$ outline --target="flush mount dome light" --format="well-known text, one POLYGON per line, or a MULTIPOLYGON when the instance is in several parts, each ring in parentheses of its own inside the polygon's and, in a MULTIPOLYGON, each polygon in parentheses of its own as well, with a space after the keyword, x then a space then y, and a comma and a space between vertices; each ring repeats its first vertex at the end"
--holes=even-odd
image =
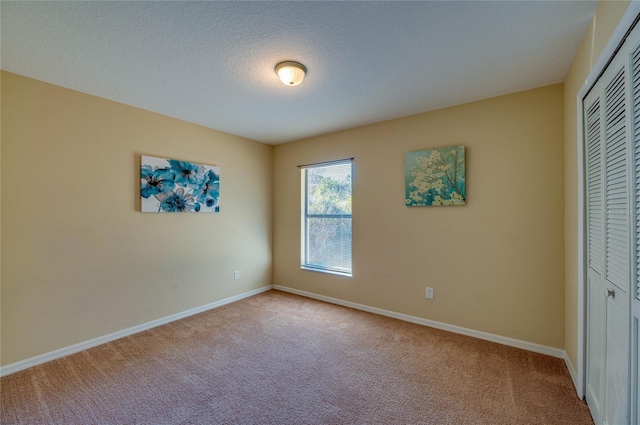
POLYGON ((307 70, 305 66, 297 62, 290 61, 286 61, 278 64, 275 69, 282 83, 288 86, 296 86, 300 84, 303 80, 305 76, 307 70))

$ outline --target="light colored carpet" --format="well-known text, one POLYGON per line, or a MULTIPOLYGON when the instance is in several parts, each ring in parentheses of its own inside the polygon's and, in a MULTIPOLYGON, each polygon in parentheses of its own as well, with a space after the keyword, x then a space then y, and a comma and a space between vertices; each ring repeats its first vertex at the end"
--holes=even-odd
POLYGON ((592 424, 587 406, 577 398, 563 360, 279 292, 271 291, 2 378, 0 423, 7 424, 323 424, 519 424, 592 424))

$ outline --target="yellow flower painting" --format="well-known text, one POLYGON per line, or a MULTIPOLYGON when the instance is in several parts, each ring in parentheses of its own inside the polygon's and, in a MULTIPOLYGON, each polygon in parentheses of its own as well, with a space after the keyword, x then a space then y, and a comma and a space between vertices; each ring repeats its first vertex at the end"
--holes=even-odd
POLYGON ((462 145, 410 152, 405 155, 405 206, 458 205, 465 205, 466 201, 465 168, 465 147, 462 145))

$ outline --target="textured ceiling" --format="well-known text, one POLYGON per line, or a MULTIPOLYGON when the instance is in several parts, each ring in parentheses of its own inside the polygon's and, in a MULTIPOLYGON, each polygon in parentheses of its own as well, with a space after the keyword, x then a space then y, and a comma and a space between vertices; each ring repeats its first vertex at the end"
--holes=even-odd
POLYGON ((178 2, 5 2, 0 3, 1 25, 1 68, 5 70, 270 144, 276 144, 551 84, 562 82, 597 5, 594 1, 524 1, 490 2, 481 1, 407 2, 390 1, 370 2, 178 2), (304 63, 309 71, 303 84, 295 88, 282 85, 274 71, 275 64, 287 59, 304 63))

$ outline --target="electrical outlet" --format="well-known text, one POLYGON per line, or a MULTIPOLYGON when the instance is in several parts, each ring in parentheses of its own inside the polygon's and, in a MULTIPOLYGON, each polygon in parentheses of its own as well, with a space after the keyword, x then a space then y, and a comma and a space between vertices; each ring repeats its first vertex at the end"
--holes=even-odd
POLYGON ((427 287, 426 290, 426 298, 429 299, 433 299, 434 297, 434 292, 433 288, 427 287))
POLYGON ((240 278, 240 272, 238 271, 234 271, 234 280, 239 280, 240 278))

